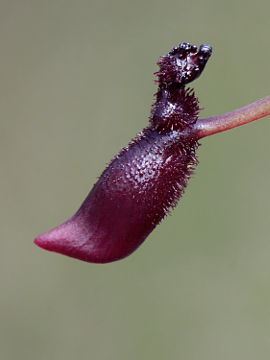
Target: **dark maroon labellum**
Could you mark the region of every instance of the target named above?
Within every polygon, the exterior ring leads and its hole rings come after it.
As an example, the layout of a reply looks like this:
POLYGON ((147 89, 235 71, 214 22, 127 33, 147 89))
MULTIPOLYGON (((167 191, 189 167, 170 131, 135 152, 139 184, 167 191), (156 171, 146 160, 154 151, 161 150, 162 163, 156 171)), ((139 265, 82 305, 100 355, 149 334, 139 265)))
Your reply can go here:
POLYGON ((159 86, 155 102, 152 108, 149 126, 115 157, 103 173, 75 215, 65 223, 44 234, 37 237, 35 243, 45 249, 90 262, 103 263, 114 261, 125 257, 132 253, 144 240, 177 202, 184 190, 197 162, 195 152, 198 144, 192 133, 191 128, 197 120, 199 111, 198 100, 195 96, 193 90, 185 89, 185 85, 199 76, 211 54, 212 48, 208 45, 201 45, 198 50, 196 46, 186 43, 182 43, 157 62, 161 69, 157 73, 159 86))

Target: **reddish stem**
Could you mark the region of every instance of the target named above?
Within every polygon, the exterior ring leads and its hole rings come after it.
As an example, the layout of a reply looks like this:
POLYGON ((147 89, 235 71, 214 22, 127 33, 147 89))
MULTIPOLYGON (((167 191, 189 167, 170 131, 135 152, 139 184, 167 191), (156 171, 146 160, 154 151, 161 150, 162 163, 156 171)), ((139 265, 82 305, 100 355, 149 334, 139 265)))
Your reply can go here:
POLYGON ((237 127, 264 117, 270 115, 270 96, 268 96, 255 102, 245 106, 239 109, 221 115, 208 118, 204 119, 199 119, 194 125, 194 130, 198 139, 224 131, 237 127))

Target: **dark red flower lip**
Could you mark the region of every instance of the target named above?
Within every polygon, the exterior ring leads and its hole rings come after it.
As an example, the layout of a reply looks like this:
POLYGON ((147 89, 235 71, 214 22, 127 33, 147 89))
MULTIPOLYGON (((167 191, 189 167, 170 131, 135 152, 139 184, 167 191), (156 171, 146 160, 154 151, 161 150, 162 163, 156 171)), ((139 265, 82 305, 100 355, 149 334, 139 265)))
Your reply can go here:
POLYGON ((153 230, 176 204, 183 193, 190 177, 197 163, 196 153, 197 141, 191 133, 191 129, 197 121, 199 109, 198 100, 191 89, 185 89, 185 85, 200 75, 211 53, 209 46, 203 45, 198 49, 188 43, 184 43, 159 60, 160 69, 159 86, 156 96, 156 101, 153 105, 149 125, 114 158, 105 170, 75 215, 63 224, 46 233, 40 235, 34 240, 35 244, 46 250, 55 252, 88 262, 105 263, 122 259, 136 250, 153 230))

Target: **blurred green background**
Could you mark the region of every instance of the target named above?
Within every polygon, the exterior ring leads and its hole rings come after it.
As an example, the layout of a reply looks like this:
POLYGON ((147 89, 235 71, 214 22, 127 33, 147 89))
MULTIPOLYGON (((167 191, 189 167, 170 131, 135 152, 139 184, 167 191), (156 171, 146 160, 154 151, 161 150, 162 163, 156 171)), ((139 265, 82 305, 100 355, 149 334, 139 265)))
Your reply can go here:
POLYGON ((153 1, 95 0, 38 1, 0 0, 0 33, 1 55, 0 86, 1 118, 0 149, 1 165, 0 358, 6 360, 89 359, 93 360, 182 359, 189 360, 270 359, 270 287, 269 194, 270 170, 269 118, 237 129, 202 140, 199 155, 200 164, 180 204, 133 255, 119 262, 103 265, 89 264, 42 250, 32 244, 32 238, 62 222, 75 212, 109 159, 146 125, 156 86, 153 81, 157 58, 179 42, 210 43, 215 49, 203 75, 193 84, 203 107, 202 118, 232 110, 269 94, 269 17, 270 1, 159 0, 153 1))

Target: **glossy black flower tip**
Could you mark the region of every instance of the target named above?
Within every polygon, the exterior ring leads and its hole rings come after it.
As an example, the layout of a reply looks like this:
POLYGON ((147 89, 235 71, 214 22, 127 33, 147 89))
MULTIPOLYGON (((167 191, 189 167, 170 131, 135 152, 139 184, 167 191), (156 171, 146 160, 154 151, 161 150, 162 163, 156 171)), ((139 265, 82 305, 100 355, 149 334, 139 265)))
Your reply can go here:
POLYGON ((202 44, 199 49, 199 52, 206 54, 208 54, 208 58, 212 53, 212 46, 208 44, 202 44))
POLYGON ((158 82, 161 86, 169 86, 173 84, 178 84, 179 86, 183 86, 189 83, 195 79, 200 76, 208 60, 212 53, 212 47, 207 44, 203 44, 198 47, 187 42, 184 42, 173 48, 167 55, 160 58, 158 64, 160 67, 160 71, 155 74, 159 77, 158 82))
POLYGON ((202 44, 199 49, 198 54, 200 59, 204 64, 204 66, 211 55, 212 53, 212 47, 208 44, 202 44))
POLYGON ((170 55, 174 55, 178 54, 180 57, 188 53, 196 53, 197 51, 197 46, 193 45, 188 42, 182 42, 177 46, 172 49, 169 53, 170 55))

